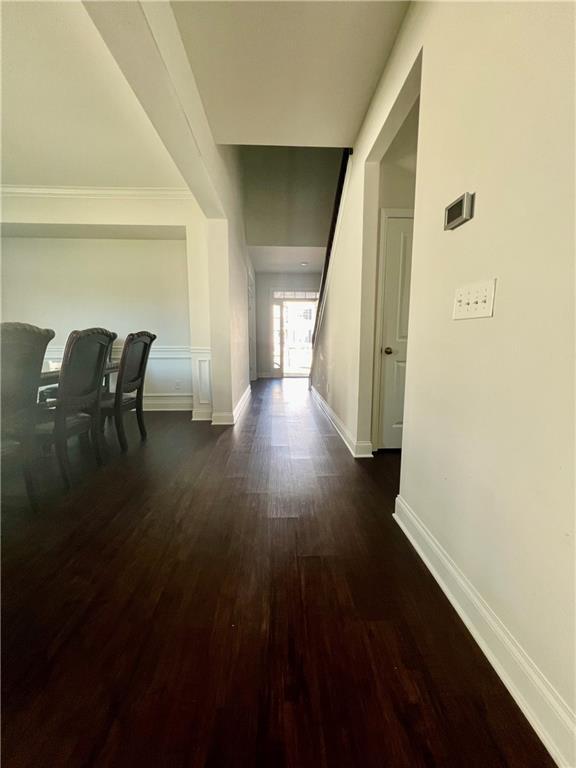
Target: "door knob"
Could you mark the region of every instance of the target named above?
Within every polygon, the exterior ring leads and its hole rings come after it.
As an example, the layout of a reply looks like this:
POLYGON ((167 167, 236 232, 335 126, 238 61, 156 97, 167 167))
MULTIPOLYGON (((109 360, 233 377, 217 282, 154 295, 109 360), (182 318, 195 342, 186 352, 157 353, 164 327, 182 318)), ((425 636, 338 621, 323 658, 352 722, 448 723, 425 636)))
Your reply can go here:
POLYGON ((384 353, 387 355, 389 355, 393 353, 393 351, 391 347, 388 346, 384 348, 384 353))

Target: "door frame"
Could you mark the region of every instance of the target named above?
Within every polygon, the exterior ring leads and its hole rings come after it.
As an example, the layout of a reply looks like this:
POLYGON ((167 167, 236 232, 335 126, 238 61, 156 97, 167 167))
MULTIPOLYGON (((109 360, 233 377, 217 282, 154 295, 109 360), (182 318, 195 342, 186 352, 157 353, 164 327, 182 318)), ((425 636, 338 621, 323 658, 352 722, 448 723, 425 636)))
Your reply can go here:
POLYGON ((284 312, 284 303, 316 303, 316 312, 318 312, 318 299, 286 298, 284 299, 278 299, 274 301, 281 302, 282 307, 281 316, 281 348, 282 378, 309 378, 310 373, 304 374, 286 374, 284 369, 285 353, 285 335, 284 312))
POLYGON ((414 219, 414 208, 409 209, 399 208, 380 208, 378 251, 376 271, 376 292, 374 326, 374 332, 372 404, 371 439, 373 450, 378 450, 381 443, 380 427, 383 391, 382 387, 384 324, 385 269, 386 263, 385 247, 388 230, 388 223, 390 219, 414 219))
POLYGON ((271 371, 271 378, 284 378, 284 324, 283 299, 275 298, 273 296, 273 292, 271 292, 272 299, 270 307, 271 311, 271 323, 270 327, 271 333, 271 345, 270 349, 272 366, 271 371), (279 369, 274 369, 274 307, 279 305, 279 327, 280 349, 280 365, 279 369))
MULTIPOLYGON (((285 353, 285 334, 284 311, 284 304, 289 303, 316 303, 316 311, 318 311, 318 299, 290 298, 272 298, 271 306, 272 308, 272 323, 271 327, 273 336, 273 309, 274 305, 279 305, 280 309, 280 370, 273 368, 273 378, 308 378, 310 374, 286 374, 284 369, 285 353)), ((273 346, 273 338, 272 339, 272 368, 273 366, 274 353, 273 346)))

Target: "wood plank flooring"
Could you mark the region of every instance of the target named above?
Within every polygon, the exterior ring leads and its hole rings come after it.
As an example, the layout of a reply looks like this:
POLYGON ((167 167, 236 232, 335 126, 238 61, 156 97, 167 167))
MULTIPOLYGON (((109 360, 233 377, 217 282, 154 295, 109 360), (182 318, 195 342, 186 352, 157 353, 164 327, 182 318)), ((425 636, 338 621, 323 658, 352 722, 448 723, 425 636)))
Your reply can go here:
POLYGON ((354 461, 328 421, 312 402, 304 380, 257 381, 249 404, 236 428, 215 428, 180 413, 147 413, 149 441, 140 446, 134 424, 129 431, 130 453, 120 456, 111 433, 109 464, 97 471, 89 454, 74 454, 77 486, 64 497, 54 487, 58 477, 51 456, 41 460, 47 502, 36 515, 26 508, 17 477, 6 474, 3 534, 3 763, 6 768, 345 768, 494 767, 543 768, 554 765, 542 745, 391 516, 399 477, 399 455, 378 455, 374 460, 354 461))

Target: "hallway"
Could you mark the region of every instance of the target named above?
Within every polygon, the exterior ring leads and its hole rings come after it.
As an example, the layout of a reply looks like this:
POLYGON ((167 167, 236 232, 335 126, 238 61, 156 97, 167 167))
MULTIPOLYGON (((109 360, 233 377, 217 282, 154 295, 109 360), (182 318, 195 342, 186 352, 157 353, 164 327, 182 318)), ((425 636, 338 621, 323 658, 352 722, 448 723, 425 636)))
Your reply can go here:
MULTIPOLYGON (((378 455, 374 460, 355 461, 310 396, 306 380, 258 380, 238 425, 232 429, 191 422, 187 413, 148 413, 149 441, 142 447, 130 432, 130 451, 96 473, 92 467, 73 492, 48 504, 36 516, 19 504, 7 503, 4 525, 4 765, 8 768, 106 767, 339 768, 495 767, 543 768, 554 763, 392 517, 400 468, 397 454, 378 455)), ((85 458, 78 453, 75 468, 79 475, 85 458)))

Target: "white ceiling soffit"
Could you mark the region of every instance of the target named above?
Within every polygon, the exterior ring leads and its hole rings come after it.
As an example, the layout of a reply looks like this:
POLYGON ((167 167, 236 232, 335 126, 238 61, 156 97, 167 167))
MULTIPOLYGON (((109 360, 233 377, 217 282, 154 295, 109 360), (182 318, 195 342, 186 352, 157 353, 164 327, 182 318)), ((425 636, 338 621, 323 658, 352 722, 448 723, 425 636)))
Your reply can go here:
POLYGON ((326 251, 325 247, 301 247, 259 246, 250 246, 248 250, 255 272, 279 272, 320 273, 323 268, 326 251))
POLYGON ((221 143, 296 146, 352 146, 408 6, 406 2, 200 2, 176 0, 172 6, 216 142, 221 143))
POLYGON ((77 2, 2 2, 2 75, 3 183, 51 187, 186 187, 182 177, 83 6, 77 2))

